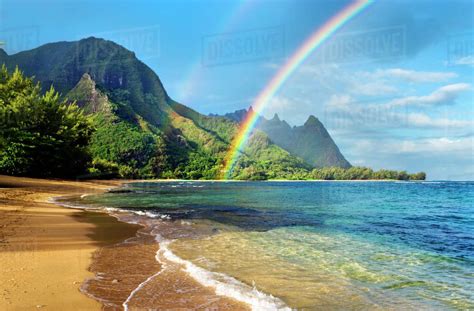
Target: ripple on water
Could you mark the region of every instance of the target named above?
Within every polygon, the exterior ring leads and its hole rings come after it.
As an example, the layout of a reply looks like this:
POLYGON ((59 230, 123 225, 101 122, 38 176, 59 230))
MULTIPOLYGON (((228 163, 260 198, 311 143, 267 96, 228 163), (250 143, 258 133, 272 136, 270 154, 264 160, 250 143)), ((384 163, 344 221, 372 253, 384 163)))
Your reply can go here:
POLYGON ((421 254, 414 250, 395 250, 378 246, 341 235, 336 237, 294 228, 273 230, 268 232, 223 232, 206 239, 185 239, 177 241, 170 248, 180 256, 202 267, 232 275, 249 284, 257 284, 258 288, 281 298, 291 307, 301 309, 327 308, 334 309, 346 308, 363 309, 425 309, 459 305, 464 298, 462 290, 458 286, 449 283, 446 275, 438 276, 429 281, 423 280, 425 272, 421 268, 434 271, 443 269, 440 263, 450 264, 451 260, 437 256, 421 254), (427 300, 420 299, 420 295, 427 300))

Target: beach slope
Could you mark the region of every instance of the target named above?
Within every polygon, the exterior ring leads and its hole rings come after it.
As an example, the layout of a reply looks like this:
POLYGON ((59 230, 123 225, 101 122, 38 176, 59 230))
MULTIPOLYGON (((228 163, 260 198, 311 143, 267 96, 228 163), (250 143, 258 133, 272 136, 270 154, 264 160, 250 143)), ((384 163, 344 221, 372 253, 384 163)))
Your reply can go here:
POLYGON ((101 310, 101 304, 81 293, 79 288, 84 280, 93 275, 88 270, 93 252, 99 247, 116 243, 134 235, 139 226, 123 223, 106 214, 64 208, 49 202, 51 197, 89 193, 100 193, 111 187, 120 185, 120 181, 97 181, 79 182, 59 180, 48 180, 0 176, 0 310, 23 310, 37 308, 48 310, 101 310))

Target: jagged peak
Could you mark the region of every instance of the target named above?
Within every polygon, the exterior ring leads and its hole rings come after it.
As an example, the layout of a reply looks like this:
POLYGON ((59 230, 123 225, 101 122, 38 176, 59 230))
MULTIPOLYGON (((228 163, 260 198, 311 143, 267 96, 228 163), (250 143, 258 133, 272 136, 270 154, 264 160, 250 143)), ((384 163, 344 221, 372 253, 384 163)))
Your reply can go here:
POLYGON ((92 91, 95 91, 96 87, 96 83, 94 79, 90 76, 90 74, 86 72, 86 73, 83 74, 78 82, 75 87, 81 86, 86 87, 92 91))
POLYGON ((281 121, 277 113, 276 112, 271 120, 272 121, 281 121))
POLYGON ((305 127, 310 126, 320 126, 321 124, 321 123, 314 115, 310 115, 307 120, 304 124, 305 127))
POLYGON ((79 81, 75 86, 68 94, 68 98, 75 100, 78 106, 84 109, 84 111, 88 114, 99 112, 108 113, 108 114, 112 112, 112 108, 108 100, 108 96, 96 88, 96 83, 89 73, 84 73, 79 81))
POLYGON ((86 73, 83 74, 80 80, 81 81, 89 81, 94 82, 94 81, 90 75, 90 74, 86 72, 86 73))

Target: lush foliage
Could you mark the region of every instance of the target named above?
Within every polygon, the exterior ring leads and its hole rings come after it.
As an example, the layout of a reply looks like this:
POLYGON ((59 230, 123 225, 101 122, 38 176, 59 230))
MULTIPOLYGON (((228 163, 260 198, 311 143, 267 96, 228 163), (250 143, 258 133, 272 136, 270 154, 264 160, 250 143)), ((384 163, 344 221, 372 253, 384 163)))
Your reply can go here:
POLYGON ((24 77, 22 73, 17 68, 11 75, 4 65, 0 71, 0 114, 1 118, 0 131, 0 173, 17 175, 71 177, 83 173, 90 160, 87 150, 89 140, 92 130, 89 120, 75 104, 69 104, 64 100, 60 100, 58 93, 52 88, 42 96, 40 84, 35 84, 31 78, 24 77))
MULTIPOLYGON (((41 82, 44 90, 17 71, 11 76, 3 68, 0 94, 2 121, 0 144, 0 173, 42 176, 76 176, 87 171, 82 177, 95 177, 214 179, 221 177, 227 150, 238 129, 238 123, 227 118, 205 116, 169 98, 157 75, 137 58, 134 53, 110 41, 88 38, 75 42, 62 42, 44 45, 36 49, 12 55, 0 54, 0 61, 10 68, 18 66, 41 82), (52 89, 43 94, 53 83, 69 101, 62 98, 52 89), (78 104, 67 104, 72 100, 78 104)), ((374 172, 365 168, 312 168, 331 166, 350 167, 322 125, 315 117, 311 117, 303 127, 293 128, 277 118, 254 133, 231 173, 232 178, 245 180, 290 179, 424 179, 424 173, 410 175, 405 172, 383 171, 374 172)))
POLYGON ((245 180, 287 179, 303 179, 309 171, 310 166, 306 164, 300 159, 289 154, 288 152, 273 144, 263 132, 256 131, 249 140, 248 144, 236 165, 233 171, 232 177, 236 179, 245 180))
POLYGON ((338 167, 326 167, 312 170, 309 176, 310 179, 325 180, 424 180, 427 175, 423 172, 413 174, 409 174, 405 171, 386 170, 382 169, 378 171, 373 171, 372 169, 365 167, 353 167, 346 169, 338 167))
POLYGON ((163 176, 168 169, 167 157, 164 140, 158 130, 134 112, 127 102, 129 95, 127 90, 118 89, 110 92, 100 89, 88 74, 84 74, 76 86, 66 96, 76 101, 84 111, 91 115, 91 119, 95 129, 89 144, 89 150, 93 158, 88 177, 101 178, 121 177, 126 178, 154 178, 163 176), (114 102, 109 98, 115 98, 114 102))
POLYGON ((163 159, 164 155, 163 145, 159 137, 148 132, 143 131, 136 127, 124 121, 110 122, 106 121, 103 117, 98 116, 93 120, 96 125, 96 130, 91 139, 90 146, 90 151, 95 161, 90 173, 95 174, 108 174, 118 173, 118 176, 127 178, 142 177, 160 177, 164 168, 159 158, 163 159), (109 163, 109 166, 105 166, 104 163, 109 163))
POLYGON ((273 163, 269 161, 258 162, 249 160, 243 156, 243 159, 238 161, 234 171, 233 178, 244 180, 261 180, 274 179, 297 180, 402 180, 406 181, 411 180, 425 180, 426 174, 422 172, 410 174, 405 171, 385 170, 373 171, 372 169, 364 167, 352 167, 348 168, 334 167, 317 168, 310 170, 303 166, 298 166, 298 163, 273 163))

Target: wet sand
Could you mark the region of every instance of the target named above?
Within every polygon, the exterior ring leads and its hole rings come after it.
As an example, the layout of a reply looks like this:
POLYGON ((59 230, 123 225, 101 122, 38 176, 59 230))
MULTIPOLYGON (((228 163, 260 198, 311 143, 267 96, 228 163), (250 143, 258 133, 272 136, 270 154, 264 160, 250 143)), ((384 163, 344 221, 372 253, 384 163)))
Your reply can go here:
POLYGON ((46 180, 0 176, 0 310, 29 310, 33 309, 56 310, 122 310, 124 304, 131 310, 156 309, 235 310, 249 310, 247 305, 224 296, 217 296, 213 288, 203 286, 188 275, 180 265, 163 260, 158 262, 156 256, 159 246, 149 228, 119 221, 114 217, 104 213, 70 209, 49 202, 50 197, 65 196, 79 196, 85 193, 100 193, 124 183, 120 181, 99 181, 79 182, 56 180, 46 180))
POLYGON ((177 310, 250 310, 247 305, 227 297, 216 295, 213 288, 203 286, 186 273, 183 266, 166 260, 162 258, 157 262, 156 255, 159 247, 149 229, 145 227, 139 230, 137 236, 115 245, 102 248, 93 254, 93 262, 90 269, 97 276, 85 282, 82 288, 86 294, 104 303, 104 310, 117 310, 122 308, 125 304, 129 310, 177 310))

